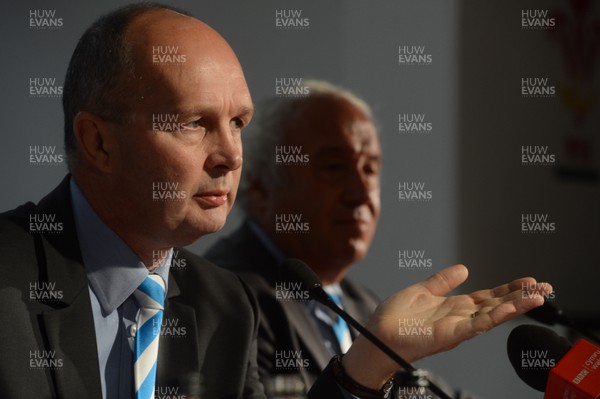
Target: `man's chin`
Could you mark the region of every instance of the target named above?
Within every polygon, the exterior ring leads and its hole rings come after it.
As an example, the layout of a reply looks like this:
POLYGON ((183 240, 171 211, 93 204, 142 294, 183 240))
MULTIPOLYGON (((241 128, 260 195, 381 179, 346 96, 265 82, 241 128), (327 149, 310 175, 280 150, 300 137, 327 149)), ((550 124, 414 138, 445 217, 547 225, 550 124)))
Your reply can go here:
POLYGON ((225 223, 225 219, 219 220, 214 220, 211 218, 196 222, 189 223, 183 228, 181 228, 177 234, 177 242, 176 246, 184 246, 192 244, 203 236, 214 233, 222 229, 225 223))
POLYGON ((345 257, 348 261, 353 262, 357 262, 361 260, 365 257, 369 247, 369 244, 363 239, 350 239, 344 246, 343 252, 345 253, 345 257))

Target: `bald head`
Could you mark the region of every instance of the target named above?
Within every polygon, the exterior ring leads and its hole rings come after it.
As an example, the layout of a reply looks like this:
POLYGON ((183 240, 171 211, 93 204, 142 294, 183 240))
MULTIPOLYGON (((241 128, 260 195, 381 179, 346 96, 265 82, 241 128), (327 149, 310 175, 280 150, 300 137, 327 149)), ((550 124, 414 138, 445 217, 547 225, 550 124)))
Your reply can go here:
POLYGON ((65 79, 63 98, 64 120, 64 143, 70 169, 72 170, 77 156, 77 145, 73 129, 74 118, 80 111, 89 111, 107 120, 117 123, 126 123, 130 117, 132 103, 145 97, 151 86, 151 79, 159 79, 161 74, 176 66, 168 63, 153 63, 153 46, 158 52, 179 47, 177 51, 186 57, 205 55, 207 67, 215 62, 214 56, 217 51, 221 57, 227 57, 230 64, 237 68, 237 73, 241 75, 241 69, 233 51, 221 36, 209 26, 190 16, 184 11, 166 5, 154 3, 138 3, 119 8, 99 18, 81 37, 71 58, 65 79))
MULTIPOLYGON (((186 77, 189 90, 202 90, 203 85, 202 78, 208 70, 217 69, 222 76, 221 82, 225 87, 229 82, 244 79, 242 69, 234 52, 220 34, 206 24, 194 18, 169 9, 150 10, 135 18, 126 30, 125 38, 134 66, 134 79, 129 82, 129 91, 135 95, 135 105, 144 106, 155 99, 157 86, 169 88, 181 80, 182 76, 186 77)), ((171 102, 177 102, 187 94, 179 88, 168 93, 162 92, 160 96, 171 95, 171 102)), ((169 110, 156 110, 165 112, 169 110)))

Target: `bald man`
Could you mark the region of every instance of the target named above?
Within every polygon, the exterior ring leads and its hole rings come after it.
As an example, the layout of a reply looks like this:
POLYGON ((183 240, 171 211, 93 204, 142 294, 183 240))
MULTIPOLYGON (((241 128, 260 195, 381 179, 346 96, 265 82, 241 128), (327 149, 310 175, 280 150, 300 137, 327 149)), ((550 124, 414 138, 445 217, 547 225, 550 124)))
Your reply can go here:
POLYGON ((64 84, 65 142, 71 174, 37 206, 29 203, 2 218, 2 300, 4 324, 21 326, 1 333, 3 358, 0 362, 1 397, 13 398, 137 398, 133 356, 139 305, 133 294, 150 273, 159 277, 167 287, 153 391, 204 398, 264 397, 256 372, 255 346, 256 314, 254 301, 239 279, 182 250, 172 251, 222 227, 234 201, 242 159, 240 132, 252 116, 253 106, 241 68, 233 51, 220 35, 201 22, 163 6, 134 5, 116 11, 98 20, 81 38, 72 57, 64 84), (28 233, 30 215, 54 215, 64 228, 60 232, 28 233), (61 292, 60 301, 28 301, 31 283, 61 292), (154 57, 162 49, 176 47, 181 58, 154 57), (175 116, 177 122, 170 126, 155 122, 164 115, 175 116), (175 256, 184 260, 185 267, 170 268, 175 256))
MULTIPOLYGON (((254 109, 241 68, 233 51, 220 35, 203 23, 167 6, 142 3, 121 8, 97 20, 82 36, 71 59, 64 84, 65 144, 70 172, 58 187, 36 204, 30 202, 0 216, 0 385, 3 398, 151 398, 153 393, 205 398, 265 398, 258 376, 256 359, 257 303, 245 284, 237 276, 179 248, 221 228, 235 199, 242 161, 241 131, 249 122, 254 109)), ((455 297, 443 297, 467 278, 466 267, 458 265, 446 269, 419 284, 399 292, 382 305, 369 322, 369 329, 410 361, 448 349, 542 303, 547 287, 533 290, 540 295, 522 295, 522 282, 536 283, 533 279, 519 280, 497 288, 455 297), (398 317, 420 317, 435 332, 425 340, 397 336, 398 317)), ((342 359, 335 359, 319 378, 309 396, 315 398, 381 397, 398 366, 360 336, 342 359)))

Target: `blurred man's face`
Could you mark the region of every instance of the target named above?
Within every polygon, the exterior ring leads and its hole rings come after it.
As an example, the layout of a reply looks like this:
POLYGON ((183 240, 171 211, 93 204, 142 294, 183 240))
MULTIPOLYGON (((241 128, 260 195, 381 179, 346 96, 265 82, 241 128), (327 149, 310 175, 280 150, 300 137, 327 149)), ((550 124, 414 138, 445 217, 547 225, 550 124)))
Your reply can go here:
POLYGON ((304 234, 276 234, 276 240, 288 255, 304 260, 324 279, 336 279, 340 272, 365 255, 371 243, 380 211, 380 185, 379 174, 381 162, 381 150, 375 127, 363 113, 345 100, 335 99, 313 101, 300 112, 300 116, 286 125, 289 135, 288 146, 302 146, 301 153, 309 155, 309 165, 284 166, 284 185, 273 194, 274 213, 302 214, 302 221, 309 222, 309 232, 304 234))
POLYGON ((137 85, 131 123, 126 126, 114 128, 118 143, 114 177, 126 211, 135 216, 127 219, 139 224, 136 229, 153 236, 159 246, 185 245, 194 241, 201 235, 216 231, 222 227, 233 204, 239 181, 242 161, 241 130, 249 122, 252 112, 252 103, 242 70, 232 50, 215 32, 198 21, 172 12, 162 11, 159 19, 152 12, 138 18, 128 34, 134 46, 137 85))

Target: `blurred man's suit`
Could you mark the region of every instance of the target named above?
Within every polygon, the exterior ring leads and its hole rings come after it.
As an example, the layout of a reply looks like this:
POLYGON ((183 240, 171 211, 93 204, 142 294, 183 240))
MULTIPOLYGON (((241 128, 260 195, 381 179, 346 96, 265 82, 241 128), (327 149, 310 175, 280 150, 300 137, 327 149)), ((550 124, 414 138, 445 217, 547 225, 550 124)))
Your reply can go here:
MULTIPOLYGON (((0 350, 2 357, 0 364, 0 396, 4 398, 101 398, 100 374, 89 292, 73 218, 68 177, 36 206, 31 202, 0 216, 0 350), (39 234, 29 232, 29 218, 30 214, 53 214, 62 224, 62 232, 39 234), (56 283, 54 289, 61 291, 60 299, 46 302, 30 298, 31 285, 49 283, 56 283), (36 357, 51 357, 53 367, 36 370, 36 357)), ((191 398, 202 387, 202 398, 263 398, 254 359, 257 316, 256 302, 237 276, 186 251, 180 249, 187 266, 170 270, 164 319, 178 319, 181 326, 185 326, 185 336, 176 337, 160 336, 156 387, 179 387, 179 394, 191 398)))
MULTIPOLYGON (((273 254, 265 246, 252 230, 246 221, 242 226, 231 235, 218 241, 205 255, 206 258, 218 265, 234 271, 242 276, 251 288, 258 300, 261 313, 258 340, 258 362, 261 378, 268 380, 269 376, 286 372, 276 369, 275 364, 276 351, 302 351, 302 359, 308 359, 308 366, 297 369, 306 387, 309 388, 320 373, 327 365, 333 355, 326 346, 315 320, 310 314, 303 302, 278 300, 274 292, 277 283, 285 280, 278 262, 273 254)), ((343 294, 343 304, 346 311, 358 320, 361 324, 365 324, 379 302, 377 298, 363 287, 345 277, 340 284, 343 294)), ((351 329, 351 333, 355 338, 356 332, 351 329)))

